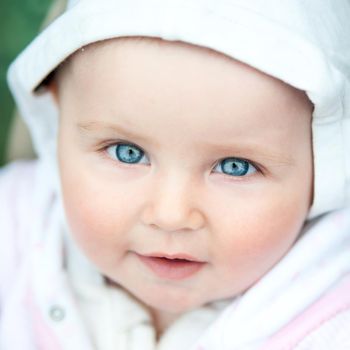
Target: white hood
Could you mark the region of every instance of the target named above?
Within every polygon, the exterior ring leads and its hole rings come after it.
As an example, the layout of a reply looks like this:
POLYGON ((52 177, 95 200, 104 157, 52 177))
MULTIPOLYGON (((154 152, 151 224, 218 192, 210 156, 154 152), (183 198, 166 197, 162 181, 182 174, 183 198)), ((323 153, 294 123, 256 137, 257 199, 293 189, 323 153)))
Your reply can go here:
POLYGON ((344 0, 186 0, 70 0, 65 13, 36 38, 15 61, 10 68, 8 77, 10 86, 21 112, 31 131, 35 147, 40 157, 50 162, 54 158, 58 112, 48 91, 38 88, 45 78, 67 57, 81 47, 95 41, 124 36, 143 36, 158 37, 168 40, 177 40, 207 47, 231 56, 306 92, 315 107, 313 117, 313 137, 315 180, 314 185, 314 202, 310 212, 312 217, 350 204, 350 0, 344 0))

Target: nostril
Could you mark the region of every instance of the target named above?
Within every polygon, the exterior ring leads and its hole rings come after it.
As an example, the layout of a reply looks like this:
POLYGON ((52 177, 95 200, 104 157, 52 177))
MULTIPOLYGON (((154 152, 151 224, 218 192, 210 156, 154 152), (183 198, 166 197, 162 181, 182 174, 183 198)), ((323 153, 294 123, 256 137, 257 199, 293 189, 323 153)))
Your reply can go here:
POLYGON ((163 197, 163 200, 159 200, 156 202, 148 205, 144 209, 141 215, 141 219, 143 223, 155 229, 158 229, 166 232, 187 231, 195 230, 201 228, 204 223, 204 216, 202 212, 193 205, 187 201, 180 201, 180 199, 175 199, 171 201, 166 201, 163 197))

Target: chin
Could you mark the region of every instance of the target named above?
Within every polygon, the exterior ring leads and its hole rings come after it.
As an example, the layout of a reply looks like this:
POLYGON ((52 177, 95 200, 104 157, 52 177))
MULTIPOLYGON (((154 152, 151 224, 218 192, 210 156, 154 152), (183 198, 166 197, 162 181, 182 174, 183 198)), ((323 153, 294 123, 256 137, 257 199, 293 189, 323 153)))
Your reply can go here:
POLYGON ((198 292, 193 296, 191 292, 184 290, 178 290, 178 288, 172 287, 172 290, 166 290, 169 288, 158 288, 152 292, 148 294, 140 293, 134 293, 134 296, 144 304, 151 308, 166 312, 175 314, 179 314, 187 312, 199 307, 207 303, 205 300, 198 300, 198 292))

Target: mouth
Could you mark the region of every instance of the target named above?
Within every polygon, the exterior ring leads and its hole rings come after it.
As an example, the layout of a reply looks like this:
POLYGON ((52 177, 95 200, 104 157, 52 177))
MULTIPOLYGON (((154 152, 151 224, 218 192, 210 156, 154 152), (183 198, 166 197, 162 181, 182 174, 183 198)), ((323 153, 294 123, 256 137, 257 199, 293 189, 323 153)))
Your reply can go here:
POLYGON ((159 253, 153 253, 155 254, 143 255, 137 254, 138 257, 143 264, 151 270, 154 274, 163 279, 174 280, 180 280, 188 278, 192 276, 198 272, 206 263, 198 260, 193 257, 186 254, 173 254, 171 255, 159 253))

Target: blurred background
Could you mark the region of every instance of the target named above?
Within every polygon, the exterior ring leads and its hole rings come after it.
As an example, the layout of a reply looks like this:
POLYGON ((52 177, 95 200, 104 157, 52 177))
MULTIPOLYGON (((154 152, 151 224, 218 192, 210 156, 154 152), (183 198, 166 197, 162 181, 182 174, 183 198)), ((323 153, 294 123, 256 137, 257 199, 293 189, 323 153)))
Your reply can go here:
POLYGON ((6 83, 6 75, 7 69, 10 63, 16 56, 36 35, 42 26, 52 2, 52 0, 0 0, 0 166, 4 164, 12 151, 11 148, 15 148, 16 140, 10 142, 9 135, 16 129, 23 127, 19 125, 14 116, 14 103, 6 83))

